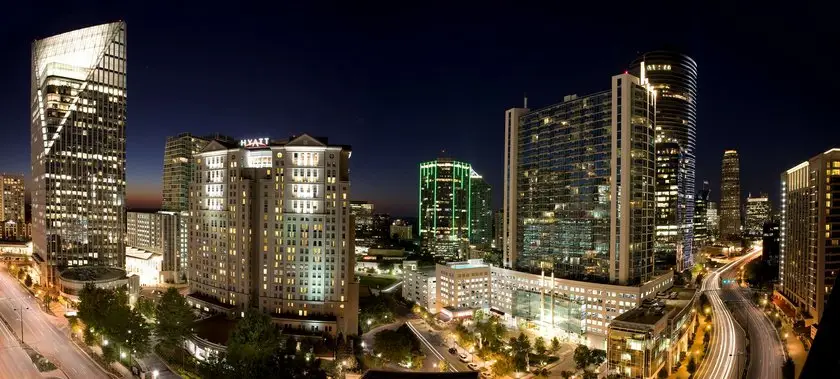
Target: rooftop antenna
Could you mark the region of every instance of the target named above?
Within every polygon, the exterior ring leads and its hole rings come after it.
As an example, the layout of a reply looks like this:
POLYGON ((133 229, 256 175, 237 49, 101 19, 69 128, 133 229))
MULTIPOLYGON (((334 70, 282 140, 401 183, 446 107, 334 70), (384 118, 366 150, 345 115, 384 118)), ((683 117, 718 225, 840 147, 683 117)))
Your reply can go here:
POLYGON ((528 108, 528 102, 527 93, 524 93, 524 104, 523 108, 528 108))

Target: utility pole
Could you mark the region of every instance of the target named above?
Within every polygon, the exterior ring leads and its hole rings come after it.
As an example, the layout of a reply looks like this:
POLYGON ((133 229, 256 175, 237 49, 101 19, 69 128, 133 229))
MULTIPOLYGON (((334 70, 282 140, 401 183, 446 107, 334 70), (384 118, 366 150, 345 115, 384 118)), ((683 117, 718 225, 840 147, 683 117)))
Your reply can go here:
POLYGON ((20 341, 22 345, 24 343, 23 334, 23 323, 22 312, 24 309, 29 310, 29 308, 24 306, 21 303, 21 306, 17 309, 12 309, 19 312, 20 324, 20 341))

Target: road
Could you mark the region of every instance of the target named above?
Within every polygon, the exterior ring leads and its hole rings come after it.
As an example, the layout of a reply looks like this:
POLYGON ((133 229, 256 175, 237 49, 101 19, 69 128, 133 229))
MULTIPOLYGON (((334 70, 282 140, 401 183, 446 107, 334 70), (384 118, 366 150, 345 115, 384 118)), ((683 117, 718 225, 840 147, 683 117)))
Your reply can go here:
MULTIPOLYGON (((725 302, 730 305, 741 325, 745 327, 749 336, 750 358, 747 370, 747 378, 782 379, 782 366, 784 355, 784 351, 775 328, 761 310, 760 311, 744 293, 744 289, 737 284, 727 284, 724 293, 725 302)), ((760 250, 750 254, 750 258, 742 263, 741 267, 751 260, 760 256, 760 250)), ((726 279, 735 279, 734 269, 727 273, 726 279)))
MULTIPOLYGON (((72 342, 66 330, 57 328, 51 321, 46 313, 42 311, 38 302, 11 277, 4 264, 0 271, 0 316, 8 322, 12 334, 20 336, 21 323, 19 313, 23 318, 23 323, 24 342, 50 360, 70 378, 110 378, 107 374, 89 357, 72 342), (20 313, 15 309, 20 309, 24 309, 20 313)), ((4 341, 9 337, 3 336, 4 341)))
POLYGON ((707 295, 712 308, 714 326, 712 330, 712 337, 708 353, 694 376, 699 379, 733 379, 740 378, 743 369, 745 337, 742 329, 735 322, 730 312, 721 298, 720 289, 721 274, 726 274, 738 265, 752 257, 748 254, 713 271, 706 275, 701 286, 701 291, 707 295))
POLYGON ((5 378, 41 379, 41 375, 19 343, 18 339, 4 323, 0 322, 0 377, 5 378))

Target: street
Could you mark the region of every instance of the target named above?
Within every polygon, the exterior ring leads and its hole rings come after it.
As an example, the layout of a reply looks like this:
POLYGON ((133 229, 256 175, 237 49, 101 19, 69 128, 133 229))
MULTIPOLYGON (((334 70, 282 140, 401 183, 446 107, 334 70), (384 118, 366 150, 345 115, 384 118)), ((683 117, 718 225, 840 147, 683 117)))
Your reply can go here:
MULTIPOLYGON (((49 318, 51 317, 41 310, 41 305, 14 279, 9 274, 5 265, 0 273, 0 315, 10 326, 10 330, 3 329, 3 346, 9 346, 7 331, 16 336, 20 336, 21 322, 19 314, 23 317, 23 332, 24 342, 51 361, 70 378, 105 378, 109 377, 93 360, 84 353, 71 341, 67 331, 57 328, 49 318), (22 312, 18 311, 22 307, 22 312)), ((4 365, 4 369, 11 369, 18 370, 12 374, 2 376, 13 378, 28 376, 27 370, 19 368, 15 365, 4 365)), ((20 358, 14 360, 29 364, 30 360, 24 353, 20 358)), ((1 361, 7 361, 5 350, 1 361)), ((22 352, 18 347, 10 350, 22 352)))
POLYGON ((0 377, 5 378, 41 378, 41 375, 26 353, 20 345, 16 336, 8 329, 4 323, 0 323, 0 377))
POLYGON ((754 253, 750 253, 707 274, 702 283, 701 290, 708 297, 713 313, 713 319, 712 338, 708 353, 697 371, 695 376, 700 379, 731 379, 740 378, 744 363, 744 353, 745 339, 744 332, 734 321, 732 316, 720 296, 720 286, 721 275, 731 270, 743 261, 748 260, 754 253))
MULTIPOLYGON (((747 328, 750 342, 750 359, 747 371, 747 378, 782 379, 782 367, 784 352, 776 330, 769 320, 744 294, 744 290, 738 284, 725 286, 724 294, 725 300, 732 307, 739 322, 747 328)), ((726 279, 735 279, 734 270, 727 273, 726 279)), ((749 255, 753 258, 760 257, 760 250, 749 255)), ((752 259, 742 262, 742 267, 752 259)))

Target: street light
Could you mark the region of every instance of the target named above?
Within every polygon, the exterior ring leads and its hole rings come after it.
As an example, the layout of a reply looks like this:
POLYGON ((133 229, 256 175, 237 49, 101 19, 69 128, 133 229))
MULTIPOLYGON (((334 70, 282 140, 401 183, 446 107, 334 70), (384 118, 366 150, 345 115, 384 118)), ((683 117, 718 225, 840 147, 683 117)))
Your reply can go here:
POLYGON ((108 346, 109 342, 107 339, 103 339, 102 344, 103 348, 105 346, 108 346))
POLYGON ((152 378, 155 379, 157 379, 159 375, 159 370, 153 370, 152 374, 152 378))
POLYGON ((370 326, 372 323, 372 319, 368 319, 367 321, 367 325, 370 326))
POLYGON ((23 336, 23 323, 22 312, 24 309, 28 310, 31 308, 22 305, 18 308, 13 308, 13 311, 17 311, 19 312, 20 324, 20 339, 22 345, 24 341, 23 336))

